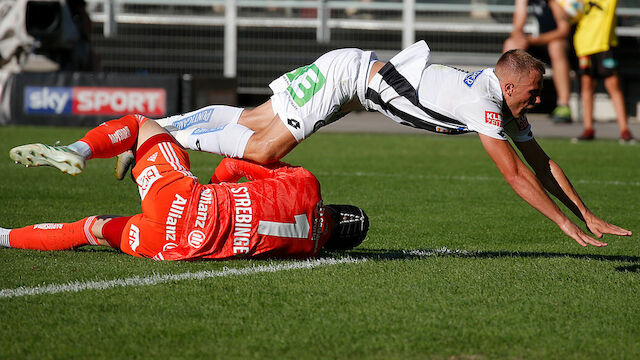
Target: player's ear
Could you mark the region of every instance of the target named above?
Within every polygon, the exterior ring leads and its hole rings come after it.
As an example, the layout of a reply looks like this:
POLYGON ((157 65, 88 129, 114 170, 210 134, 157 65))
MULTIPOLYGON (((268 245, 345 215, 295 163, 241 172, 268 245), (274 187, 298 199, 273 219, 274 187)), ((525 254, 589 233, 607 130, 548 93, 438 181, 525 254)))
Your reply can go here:
POLYGON ((504 91, 506 95, 511 96, 513 92, 514 88, 514 84, 511 82, 506 82, 504 86, 504 91))

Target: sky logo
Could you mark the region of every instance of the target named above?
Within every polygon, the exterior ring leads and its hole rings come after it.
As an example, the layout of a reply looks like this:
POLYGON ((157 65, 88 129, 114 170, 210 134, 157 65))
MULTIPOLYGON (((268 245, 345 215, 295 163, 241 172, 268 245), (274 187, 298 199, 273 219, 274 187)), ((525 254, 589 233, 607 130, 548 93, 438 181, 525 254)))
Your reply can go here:
POLYGON ((25 101, 24 106, 25 113, 30 114, 70 114, 72 111, 72 87, 46 87, 28 86, 25 87, 24 96, 25 101))
POLYGON ((60 87, 26 86, 24 92, 24 110, 26 114, 38 115, 42 114, 55 115, 107 115, 114 116, 132 114, 142 114, 148 116, 164 116, 166 112, 166 91, 162 88, 135 88, 113 87, 60 87))

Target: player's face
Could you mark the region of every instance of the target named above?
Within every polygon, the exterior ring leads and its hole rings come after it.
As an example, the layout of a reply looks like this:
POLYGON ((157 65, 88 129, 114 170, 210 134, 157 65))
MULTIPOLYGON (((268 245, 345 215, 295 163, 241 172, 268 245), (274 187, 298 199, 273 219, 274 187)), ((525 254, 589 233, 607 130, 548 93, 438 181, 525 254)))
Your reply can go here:
POLYGON ((506 91, 507 104, 513 115, 517 118, 521 116, 541 102, 540 96, 542 88, 542 75, 535 71, 531 71, 527 76, 523 76, 509 85, 511 85, 506 91))

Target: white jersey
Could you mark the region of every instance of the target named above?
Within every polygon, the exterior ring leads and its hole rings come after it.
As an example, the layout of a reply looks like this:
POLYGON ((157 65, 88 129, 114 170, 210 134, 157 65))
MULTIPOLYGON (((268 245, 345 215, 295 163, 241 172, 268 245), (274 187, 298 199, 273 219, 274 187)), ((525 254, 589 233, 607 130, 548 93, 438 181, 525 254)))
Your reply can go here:
POLYGON ((365 93, 369 71, 372 61, 378 59, 373 52, 356 49, 339 49, 324 54, 311 64, 285 74, 276 79, 269 85, 274 93, 271 99, 273 109, 294 136, 298 142, 309 136, 323 126, 339 119, 348 113, 340 110, 343 105, 358 96, 360 102, 365 101, 365 93))
POLYGON ((367 110, 380 112, 401 124, 445 134, 460 134, 474 131, 497 139, 506 140, 506 134, 517 142, 524 142, 534 138, 525 115, 518 119, 513 118, 504 101, 498 79, 491 68, 469 73, 449 66, 434 64, 429 64, 430 51, 425 41, 420 41, 406 49, 391 59, 372 79, 368 86, 364 105, 367 110))

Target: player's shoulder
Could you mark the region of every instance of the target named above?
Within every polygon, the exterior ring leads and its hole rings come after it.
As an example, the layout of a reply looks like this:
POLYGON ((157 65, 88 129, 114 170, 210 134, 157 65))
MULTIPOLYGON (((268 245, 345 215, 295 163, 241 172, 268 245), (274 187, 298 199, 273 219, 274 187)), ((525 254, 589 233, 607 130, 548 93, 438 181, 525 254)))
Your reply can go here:
POLYGON ((462 80, 463 86, 469 89, 477 97, 501 106, 503 99, 499 81, 494 72, 493 68, 486 68, 467 73, 462 80))

